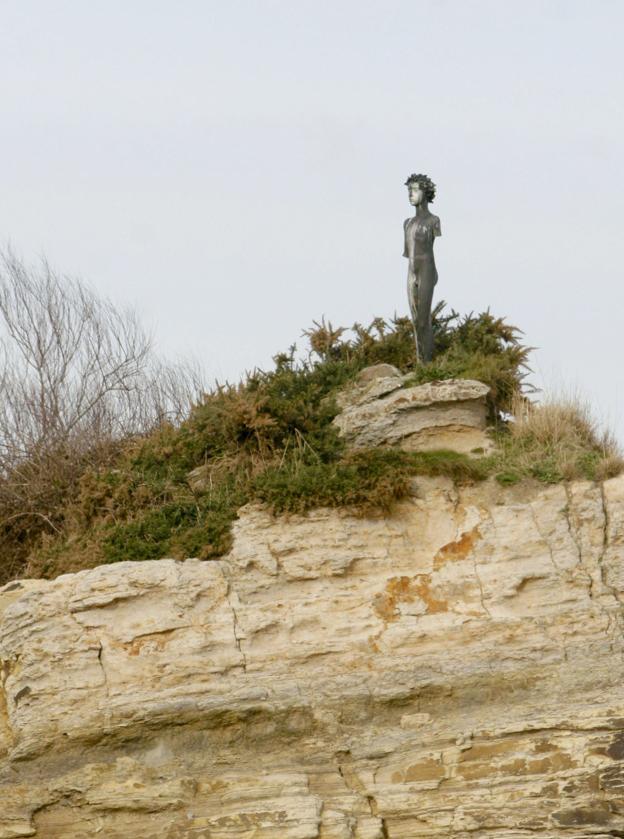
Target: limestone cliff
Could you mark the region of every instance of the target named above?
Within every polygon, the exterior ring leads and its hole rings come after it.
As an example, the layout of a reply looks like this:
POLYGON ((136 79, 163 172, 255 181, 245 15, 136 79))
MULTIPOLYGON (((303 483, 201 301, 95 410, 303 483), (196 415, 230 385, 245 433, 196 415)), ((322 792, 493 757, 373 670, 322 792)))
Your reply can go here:
POLYGON ((543 487, 525 485, 502 489, 493 482, 457 489, 447 480, 418 478, 411 496, 390 517, 365 519, 323 509, 303 517, 275 520, 257 506, 244 509, 236 525, 233 551, 220 561, 120 563, 46 581, 18 581, 0 589, 0 836, 44 839, 181 837, 209 839, 523 839, 527 837, 624 837, 624 714, 622 610, 624 591, 624 479, 543 487))

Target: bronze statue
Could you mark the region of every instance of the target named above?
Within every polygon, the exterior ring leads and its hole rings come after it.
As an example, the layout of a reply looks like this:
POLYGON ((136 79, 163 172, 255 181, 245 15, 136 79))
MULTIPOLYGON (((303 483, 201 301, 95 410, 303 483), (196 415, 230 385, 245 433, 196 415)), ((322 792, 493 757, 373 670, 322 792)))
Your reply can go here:
POLYGON ((429 211, 428 204, 434 200, 436 189, 435 185, 428 176, 421 174, 411 174, 406 181, 409 201, 416 209, 415 216, 405 220, 404 225, 405 246, 403 255, 409 259, 408 276, 408 298, 415 339, 417 357, 420 362, 431 361, 433 349, 433 338, 431 316, 433 291, 438 279, 433 250, 434 238, 441 235, 440 219, 429 211))

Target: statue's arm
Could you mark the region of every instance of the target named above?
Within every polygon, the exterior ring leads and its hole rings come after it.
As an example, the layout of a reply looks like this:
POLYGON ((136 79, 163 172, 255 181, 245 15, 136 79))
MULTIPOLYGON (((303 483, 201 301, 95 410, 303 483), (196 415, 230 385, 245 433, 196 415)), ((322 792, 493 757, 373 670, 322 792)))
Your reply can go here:
POLYGON ((409 218, 404 221, 404 247, 403 256, 407 258, 409 257, 407 247, 407 235, 406 237, 407 230, 407 226, 410 220, 409 218))
POLYGON ((434 237, 438 237, 442 235, 441 232, 441 228, 440 221, 439 217, 435 216, 434 224, 433 229, 433 233, 434 237))

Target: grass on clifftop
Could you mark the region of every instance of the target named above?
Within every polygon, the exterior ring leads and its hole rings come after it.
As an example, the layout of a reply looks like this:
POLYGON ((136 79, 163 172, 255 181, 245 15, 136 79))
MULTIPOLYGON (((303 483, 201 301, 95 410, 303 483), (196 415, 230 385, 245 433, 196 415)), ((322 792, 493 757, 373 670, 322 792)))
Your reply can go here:
MULTIPOLYGON (((434 314, 435 355, 431 365, 416 364, 410 319, 398 318, 389 323, 377 318, 368 328, 356 324, 349 339, 345 330, 323 322, 304 333, 310 347, 307 359, 296 361, 295 348, 276 356, 274 370, 252 372, 241 384, 221 386, 208 393, 179 427, 164 425, 145 438, 127 440, 103 463, 87 467, 76 486, 69 487, 59 508, 45 513, 51 526, 20 533, 17 521, 4 533, 2 551, 12 551, 28 575, 49 577, 106 562, 194 556, 209 559, 223 554, 231 547, 231 525, 241 505, 260 500, 276 513, 303 512, 317 506, 348 507, 356 511, 385 511, 407 494, 414 474, 447 475, 459 482, 480 480, 494 474, 503 484, 529 477, 548 482, 574 477, 600 478, 621 468, 614 450, 579 422, 574 436, 555 431, 557 423, 545 422, 541 409, 509 430, 502 419, 516 404, 527 370, 528 349, 520 343, 518 330, 488 313, 460 317, 455 313, 445 314, 441 304, 434 314), (410 383, 462 377, 481 380, 490 386, 489 416, 501 443, 496 456, 473 458, 447 451, 411 453, 385 448, 348 452, 331 423, 337 412, 335 395, 364 368, 376 363, 391 363, 410 376, 410 383)), ((571 415, 561 420, 566 429, 572 422, 571 415)))
POLYGON ((498 452, 490 458, 492 471, 501 484, 513 484, 527 476, 546 483, 555 483, 566 480, 583 479, 600 481, 619 474, 624 468, 624 459, 617 443, 608 432, 600 432, 592 417, 589 405, 574 397, 565 397, 535 405, 519 399, 516 404, 514 420, 505 425, 496 436, 498 452))

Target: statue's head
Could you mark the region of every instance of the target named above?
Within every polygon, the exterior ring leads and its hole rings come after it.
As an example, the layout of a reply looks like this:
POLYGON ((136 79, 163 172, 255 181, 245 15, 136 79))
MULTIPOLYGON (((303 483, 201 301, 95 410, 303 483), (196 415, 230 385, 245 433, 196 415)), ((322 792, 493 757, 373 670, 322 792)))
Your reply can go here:
POLYGON ((408 187, 408 195, 409 201, 412 206, 418 206, 424 201, 429 203, 434 201, 436 190, 436 186, 428 176, 423 174, 411 174, 404 184, 408 187))

